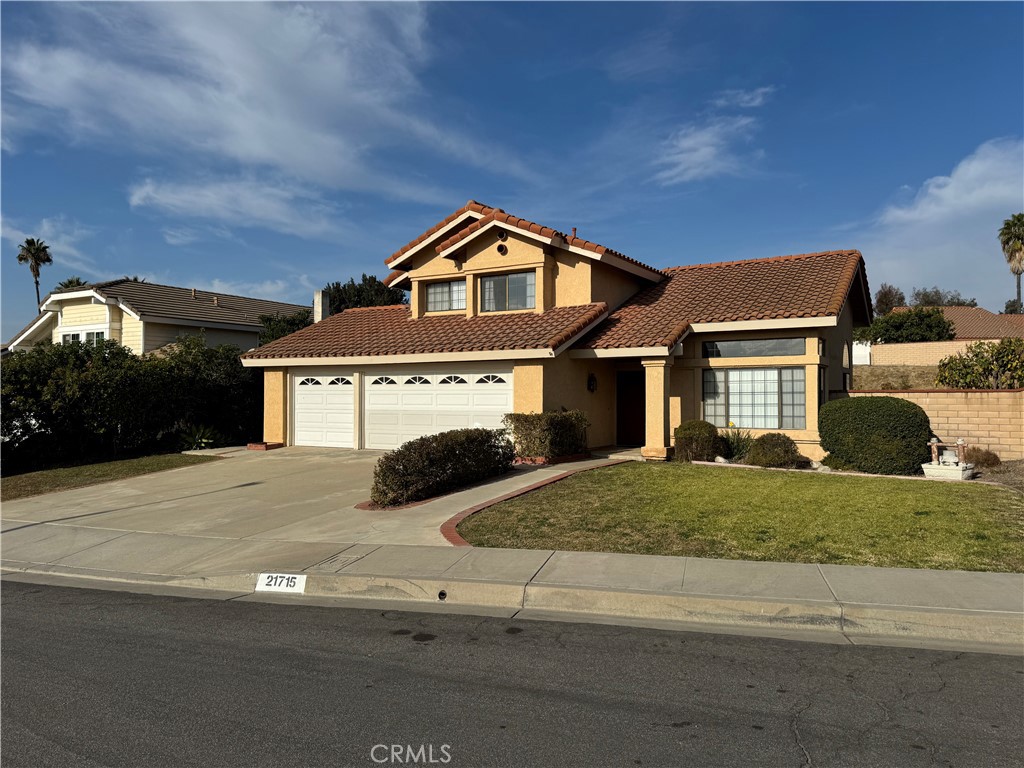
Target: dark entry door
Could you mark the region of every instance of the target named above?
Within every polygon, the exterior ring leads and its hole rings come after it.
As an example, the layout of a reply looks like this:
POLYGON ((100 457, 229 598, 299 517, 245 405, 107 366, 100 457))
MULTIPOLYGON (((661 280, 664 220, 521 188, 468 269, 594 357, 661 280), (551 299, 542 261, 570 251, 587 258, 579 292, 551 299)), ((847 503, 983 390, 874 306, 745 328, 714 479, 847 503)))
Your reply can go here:
POLYGON ((645 419, 646 415, 645 394, 645 376, 643 371, 619 371, 616 378, 616 443, 622 446, 642 446, 645 441, 645 419))

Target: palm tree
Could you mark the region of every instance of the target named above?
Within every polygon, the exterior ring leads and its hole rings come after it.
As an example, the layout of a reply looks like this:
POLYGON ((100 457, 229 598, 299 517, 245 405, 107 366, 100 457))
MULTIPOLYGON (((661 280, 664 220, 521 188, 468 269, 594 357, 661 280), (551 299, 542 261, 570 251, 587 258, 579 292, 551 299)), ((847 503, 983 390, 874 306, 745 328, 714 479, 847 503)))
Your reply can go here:
POLYGON ((54 289, 55 291, 59 291, 83 287, 88 285, 83 279, 77 276, 72 276, 57 284, 54 289))
POLYGON ((44 241, 28 237, 21 246, 18 255, 18 262, 28 264, 35 283, 35 288, 37 300, 37 307, 40 303, 39 286, 40 268, 44 265, 52 264, 52 259, 48 247, 44 241))
POLYGON ((1005 220, 999 232, 999 238, 1005 258, 1012 272, 1016 278, 1016 301, 1019 306, 1021 302, 1021 276, 1024 271, 1024 213, 1018 213, 1005 220))

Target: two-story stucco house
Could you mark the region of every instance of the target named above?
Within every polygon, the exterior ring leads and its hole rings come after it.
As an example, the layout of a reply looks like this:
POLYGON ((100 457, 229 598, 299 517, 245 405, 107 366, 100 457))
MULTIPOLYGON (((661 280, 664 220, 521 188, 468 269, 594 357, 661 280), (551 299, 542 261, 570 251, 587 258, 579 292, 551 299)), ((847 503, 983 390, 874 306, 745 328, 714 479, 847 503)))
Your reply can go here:
POLYGON ((227 344, 247 350, 257 346, 261 329, 260 315, 289 315, 310 307, 299 305, 123 279, 48 294, 41 305, 39 315, 12 339, 8 347, 11 351, 29 348, 44 340, 52 342, 114 340, 140 354, 151 352, 175 341, 180 336, 204 333, 208 346, 227 344))
POLYGON ((870 322, 871 310, 863 260, 858 251, 841 251, 657 269, 605 247, 472 201, 387 258, 390 284, 410 290, 409 305, 349 310, 243 355, 243 364, 265 368, 264 440, 288 444, 391 449, 416 436, 475 425, 499 427, 503 413, 581 408, 590 417, 590 446, 639 445, 645 458, 662 459, 670 455, 672 429, 684 420, 702 417, 720 426, 789 433, 808 456, 821 456, 816 428, 819 405, 848 388, 853 326, 870 322))

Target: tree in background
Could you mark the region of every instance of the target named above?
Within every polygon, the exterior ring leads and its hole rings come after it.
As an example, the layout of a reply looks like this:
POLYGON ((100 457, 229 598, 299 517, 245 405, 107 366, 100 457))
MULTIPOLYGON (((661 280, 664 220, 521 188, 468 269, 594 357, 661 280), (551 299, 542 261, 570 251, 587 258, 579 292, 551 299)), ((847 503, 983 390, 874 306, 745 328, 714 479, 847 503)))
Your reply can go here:
POLYGON ((918 307, 931 307, 958 306, 977 307, 977 302, 975 298, 965 298, 957 291, 945 291, 936 286, 931 288, 913 288, 911 299, 911 306, 918 307))
POLYGON ((871 325, 855 330, 857 340, 875 343, 900 343, 945 341, 954 339, 953 325, 939 308, 916 307, 904 311, 894 312, 875 318, 871 325))
POLYGON ((1024 314, 1024 306, 1019 299, 1011 299, 1006 302, 1003 312, 1005 314, 1024 314))
POLYGON ((288 335, 308 326, 312 323, 312 312, 308 309, 304 309, 292 314, 284 314, 260 315, 259 319, 262 325, 259 337, 259 344, 264 345, 284 336, 288 335))
POLYGON ((1007 338, 997 342, 980 342, 971 345, 963 352, 940 361, 936 380, 938 385, 961 389, 1015 389, 1024 387, 1024 338, 1007 338))
POLYGON ((54 291, 60 291, 84 287, 88 284, 80 277, 76 276, 72 276, 60 282, 55 286, 54 291))
POLYGON ((37 306, 40 304, 39 281, 41 267, 52 263, 52 258, 47 245, 44 241, 28 237, 20 247, 18 255, 18 263, 28 264, 31 273, 34 280, 37 306))
POLYGON ((1016 303, 1019 308, 1022 302, 1021 287, 1021 276, 1024 271, 1024 213, 1018 213, 1005 220, 999 232, 999 238, 1003 253, 1011 272, 1015 275, 1016 285, 1016 303))
POLYGON ((877 316, 881 316, 886 315, 896 307, 902 306, 906 306, 906 299, 902 290, 888 283, 882 283, 875 295, 874 310, 877 316))
POLYGON ((360 283, 356 283, 354 279, 349 279, 348 283, 332 282, 323 288, 329 293, 329 303, 331 314, 336 314, 353 307, 385 306, 406 303, 407 297, 405 291, 387 286, 375 276, 363 274, 360 283))

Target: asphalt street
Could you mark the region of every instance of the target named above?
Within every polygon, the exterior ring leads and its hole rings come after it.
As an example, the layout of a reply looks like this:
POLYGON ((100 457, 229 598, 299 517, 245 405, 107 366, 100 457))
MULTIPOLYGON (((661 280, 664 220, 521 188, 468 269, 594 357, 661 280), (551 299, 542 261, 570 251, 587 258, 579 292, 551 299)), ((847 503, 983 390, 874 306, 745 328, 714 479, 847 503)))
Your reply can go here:
POLYGON ((368 766, 381 765, 526 766, 1019 766, 1024 749, 1024 666, 1020 657, 797 642, 592 625, 164 597, 3 582, 2 596, 2 760, 3 768, 65 766, 368 766))

